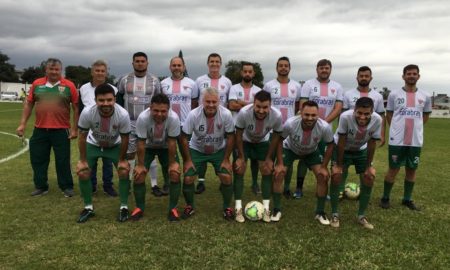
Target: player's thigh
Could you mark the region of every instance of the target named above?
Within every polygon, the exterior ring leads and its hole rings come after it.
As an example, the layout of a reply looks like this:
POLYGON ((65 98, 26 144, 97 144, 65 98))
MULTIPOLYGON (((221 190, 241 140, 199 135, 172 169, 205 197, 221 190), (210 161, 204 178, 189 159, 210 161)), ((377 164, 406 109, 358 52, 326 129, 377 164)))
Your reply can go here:
POLYGON ((416 170, 418 167, 420 162, 421 148, 422 147, 409 147, 407 148, 406 159, 406 165, 405 163, 406 168, 416 170))

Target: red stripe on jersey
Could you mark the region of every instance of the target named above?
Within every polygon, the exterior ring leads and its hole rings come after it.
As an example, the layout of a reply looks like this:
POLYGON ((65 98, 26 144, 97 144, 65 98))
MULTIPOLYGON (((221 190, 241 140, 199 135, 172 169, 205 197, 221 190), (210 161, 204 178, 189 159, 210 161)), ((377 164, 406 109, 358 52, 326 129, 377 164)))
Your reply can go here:
POLYGON ((281 90, 281 97, 289 97, 288 87, 288 83, 282 83, 280 84, 281 90))
POLYGON ((213 87, 217 89, 220 89, 218 87, 219 83, 219 79, 211 79, 211 87, 213 87))
POLYGON ((172 103, 172 109, 180 118, 181 116, 181 104, 176 104, 172 103))
POLYGON ((284 124, 288 117, 287 118, 288 114, 288 108, 279 108, 280 111, 282 116, 282 123, 284 124))
POLYGON ((323 119, 324 121, 326 117, 326 108, 322 107, 319 107, 319 118, 323 119))
POLYGON ((407 92, 406 95, 407 105, 405 106, 410 107, 414 107, 416 106, 415 101, 415 92, 407 92))
MULTIPOLYGON (((414 129, 414 125, 415 123, 414 119, 405 119, 404 137, 403 141, 405 145, 411 145, 413 140, 414 129)), ((406 106, 409 107, 414 107, 416 106, 415 101, 415 92, 407 92, 406 95, 406 106)))
POLYGON ((172 94, 179 94, 181 90, 181 80, 173 80, 172 87, 172 94))
POLYGON ((111 118, 109 117, 100 117, 100 132, 110 132, 110 122, 111 118))
POLYGON ((328 83, 320 83, 320 96, 323 97, 328 97, 328 83))
POLYGON ((311 140, 312 130, 306 130, 308 131, 303 131, 301 143, 303 145, 309 145, 311 140))
POLYGON ((214 134, 214 127, 215 117, 211 117, 207 118, 207 134, 214 134))
POLYGON ((251 88, 243 88, 244 92, 244 101, 249 102, 250 98, 250 92, 251 88))
POLYGON ((366 127, 362 127, 358 126, 358 130, 355 136, 355 140, 363 140, 365 137, 367 131, 366 127))
POLYGON ((262 134, 262 133, 264 129, 264 120, 256 119, 255 134, 259 134, 258 135, 262 134))
POLYGON ((360 97, 368 97, 368 92, 360 92, 360 97))
POLYGON ((161 124, 155 123, 153 138, 154 136, 154 139, 162 139, 164 130, 164 123, 159 123, 161 124))

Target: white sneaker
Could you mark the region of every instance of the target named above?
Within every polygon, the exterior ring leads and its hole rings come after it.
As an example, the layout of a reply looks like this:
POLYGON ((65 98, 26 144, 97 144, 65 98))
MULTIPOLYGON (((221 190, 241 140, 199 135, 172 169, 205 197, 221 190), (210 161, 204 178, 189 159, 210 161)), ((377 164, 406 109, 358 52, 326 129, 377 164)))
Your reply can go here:
POLYGON ((270 210, 265 209, 263 213, 263 221, 266 222, 271 222, 271 217, 270 210))
POLYGON ((235 212, 235 220, 240 223, 246 222, 245 221, 245 217, 244 219, 242 208, 238 209, 236 209, 235 212))
POLYGON ((338 228, 340 227, 340 223, 339 216, 337 214, 333 214, 331 218, 330 226, 334 228, 338 228))
POLYGON ((281 218, 282 215, 280 210, 278 209, 274 209, 273 213, 270 219, 272 220, 270 221, 277 222, 278 222, 281 218))
POLYGON ((330 225, 330 222, 327 217, 325 213, 319 213, 321 214, 316 214, 315 219, 319 221, 322 225, 330 225))
POLYGON ((363 217, 358 218, 358 222, 362 227, 370 230, 374 229, 374 226, 370 223, 368 221, 366 217, 365 216, 361 216, 363 217))

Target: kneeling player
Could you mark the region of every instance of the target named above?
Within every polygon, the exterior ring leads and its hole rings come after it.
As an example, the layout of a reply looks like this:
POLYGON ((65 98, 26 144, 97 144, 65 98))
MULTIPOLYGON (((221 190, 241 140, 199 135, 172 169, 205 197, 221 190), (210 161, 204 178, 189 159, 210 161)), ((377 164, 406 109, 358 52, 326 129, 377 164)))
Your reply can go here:
POLYGON ((381 116, 373 111, 374 104, 371 98, 367 97, 363 97, 358 99, 355 105, 355 109, 344 112, 339 119, 339 125, 334 137, 335 144, 336 144, 333 155, 331 184, 330 191, 332 213, 331 224, 332 227, 339 227, 339 217, 338 213, 339 195, 339 187, 343 173, 346 174, 350 165, 355 165, 356 173, 360 175, 361 191, 359 200, 358 221, 364 228, 373 229, 373 225, 369 223, 365 215, 365 211, 368 205, 373 184, 375 177, 375 170, 372 165, 374 155, 376 147, 376 140, 381 140, 381 134, 382 120, 381 116))
POLYGON ((78 124, 80 132, 78 141, 80 157, 76 169, 79 179, 80 190, 84 201, 85 206, 78 219, 78 223, 86 222, 89 218, 95 215, 92 203, 92 188, 90 180, 90 168, 97 163, 97 158, 106 158, 110 159, 118 170, 119 181, 120 208, 118 221, 123 222, 128 219, 128 195, 130 186, 129 175, 129 165, 126 159, 126 151, 128 146, 129 134, 131 130, 129 116, 126 110, 115 103, 115 92, 112 86, 108 84, 101 84, 95 88, 95 95, 96 105, 84 110, 80 116, 78 124))

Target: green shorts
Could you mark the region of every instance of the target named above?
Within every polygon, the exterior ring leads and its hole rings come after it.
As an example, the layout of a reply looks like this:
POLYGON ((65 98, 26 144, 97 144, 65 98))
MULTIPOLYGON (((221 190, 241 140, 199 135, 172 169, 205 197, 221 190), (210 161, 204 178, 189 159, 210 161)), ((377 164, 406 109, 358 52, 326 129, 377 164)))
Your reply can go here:
POLYGON ((206 165, 207 162, 209 162, 213 165, 216 175, 221 174, 231 174, 231 172, 228 172, 225 168, 221 168, 220 166, 224 158, 225 150, 226 149, 219 150, 218 152, 211 154, 205 154, 190 148, 190 153, 192 161, 194 166, 197 170, 192 169, 192 168, 188 170, 185 174, 185 176, 194 176, 198 175, 197 169, 202 167, 202 165, 206 165))
POLYGON ((269 141, 265 141, 267 142, 254 143, 246 142, 243 143, 243 147, 245 160, 251 159, 252 160, 264 161, 266 157, 270 145, 269 141))
POLYGON ((401 166, 405 166, 406 168, 413 169, 417 169, 419 164, 420 160, 421 147, 403 146, 397 146, 389 145, 388 157, 389 161, 389 167, 392 169, 400 168, 401 166))
POLYGON ((319 153, 319 149, 317 149, 312 153, 302 156, 300 156, 295 153, 289 149, 283 148, 283 160, 284 166, 289 167, 291 167, 294 161, 297 160, 302 160, 308 168, 311 168, 313 165, 322 164, 323 160, 323 156, 319 153))
POLYGON ((118 145, 108 148, 102 148, 89 143, 87 143, 86 150, 86 156, 89 168, 92 168, 97 162, 98 158, 107 158, 111 160, 116 168, 117 168, 118 160, 120 152, 120 145, 118 145))
MULTIPOLYGON (((344 151, 344 162, 343 160, 344 171, 348 170, 349 169, 347 168, 354 164, 356 173, 359 174, 364 173, 367 167, 367 149, 363 149, 365 150, 355 151, 344 151)), ((337 147, 335 144, 335 147, 333 151, 332 160, 332 164, 335 164, 337 161, 337 147)))
MULTIPOLYGON (((168 149, 166 148, 155 149, 151 148, 146 148, 145 153, 144 164, 147 169, 149 169, 150 165, 156 157, 157 156, 160 163, 163 168, 168 168, 169 164, 167 163, 169 162, 168 155, 168 149)), ((179 163, 179 159, 178 154, 176 152, 175 161, 179 163)))

